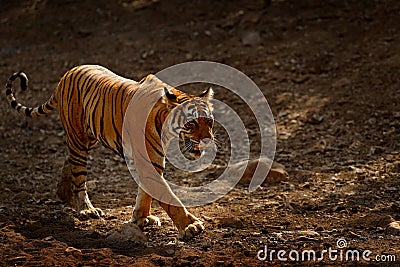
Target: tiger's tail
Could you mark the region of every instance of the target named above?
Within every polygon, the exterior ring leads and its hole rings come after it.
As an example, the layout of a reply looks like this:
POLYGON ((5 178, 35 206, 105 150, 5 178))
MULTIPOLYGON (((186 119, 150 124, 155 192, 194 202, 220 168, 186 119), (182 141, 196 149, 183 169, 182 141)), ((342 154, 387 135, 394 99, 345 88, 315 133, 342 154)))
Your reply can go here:
POLYGON ((56 98, 53 93, 48 100, 41 105, 36 107, 27 107, 17 101, 15 97, 14 92, 12 88, 12 84, 15 79, 18 78, 20 79, 20 85, 22 90, 25 91, 28 87, 28 79, 25 73, 21 72, 17 72, 12 74, 8 80, 6 86, 6 93, 7 99, 11 106, 13 108, 18 111, 22 115, 28 117, 33 117, 31 118, 37 117, 44 116, 49 113, 56 108, 57 104, 56 98))

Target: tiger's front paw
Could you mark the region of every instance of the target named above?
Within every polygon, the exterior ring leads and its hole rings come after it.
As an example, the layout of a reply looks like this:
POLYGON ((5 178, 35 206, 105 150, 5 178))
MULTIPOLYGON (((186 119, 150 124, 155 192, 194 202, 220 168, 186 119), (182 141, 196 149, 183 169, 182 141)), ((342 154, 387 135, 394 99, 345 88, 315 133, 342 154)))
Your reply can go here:
POLYGON ((188 212, 186 220, 190 223, 183 227, 178 227, 179 235, 178 233, 178 238, 184 239, 188 240, 201 233, 205 228, 203 224, 203 222, 193 215, 189 213, 188 212))
POLYGON ((143 228, 145 226, 153 225, 157 226, 161 226, 161 222, 160 222, 159 218, 153 215, 148 215, 150 216, 140 218, 138 219, 133 219, 132 221, 140 227, 143 228))
POLYGON ((191 224, 190 224, 184 229, 180 231, 179 232, 178 238, 185 239, 187 240, 190 239, 199 234, 205 229, 202 221, 198 220, 199 221, 196 221, 191 224))
POLYGON ((78 215, 80 219, 85 220, 91 218, 97 219, 105 216, 104 212, 101 209, 92 207, 94 208, 90 208, 79 211, 78 215))

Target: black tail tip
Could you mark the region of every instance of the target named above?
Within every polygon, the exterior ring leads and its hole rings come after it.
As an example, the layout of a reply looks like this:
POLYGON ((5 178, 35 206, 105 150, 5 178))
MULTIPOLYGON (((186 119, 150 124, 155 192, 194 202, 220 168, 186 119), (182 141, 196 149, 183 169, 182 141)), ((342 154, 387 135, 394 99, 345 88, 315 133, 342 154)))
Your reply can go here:
POLYGON ((23 91, 27 90, 28 86, 28 78, 26 74, 22 72, 20 72, 18 73, 18 77, 19 77, 21 82, 20 83, 21 88, 23 91))

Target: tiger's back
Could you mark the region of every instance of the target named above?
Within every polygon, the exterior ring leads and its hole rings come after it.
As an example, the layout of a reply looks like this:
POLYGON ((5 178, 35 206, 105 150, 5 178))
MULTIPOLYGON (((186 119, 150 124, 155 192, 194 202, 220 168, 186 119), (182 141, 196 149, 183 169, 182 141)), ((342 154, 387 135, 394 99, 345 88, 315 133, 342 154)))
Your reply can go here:
POLYGON ((122 125, 125 112, 130 100, 133 96, 139 86, 138 82, 119 76, 103 67, 94 65, 83 65, 72 69, 65 74, 58 84, 55 94, 58 104, 57 108, 64 128, 72 131, 71 135, 66 137, 74 139, 70 141, 78 144, 83 134, 87 134, 90 142, 100 141, 105 146, 113 150, 120 155, 123 156, 122 145, 122 125))

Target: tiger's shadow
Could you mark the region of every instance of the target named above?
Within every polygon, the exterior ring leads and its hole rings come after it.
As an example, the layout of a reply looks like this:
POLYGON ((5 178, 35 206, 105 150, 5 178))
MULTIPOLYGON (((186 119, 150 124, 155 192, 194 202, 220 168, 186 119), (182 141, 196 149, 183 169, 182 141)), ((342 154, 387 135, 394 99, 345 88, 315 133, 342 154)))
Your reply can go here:
POLYGON ((98 252, 108 254, 106 251, 110 250, 114 253, 130 257, 141 256, 151 254, 156 254, 162 256, 167 256, 167 247, 161 244, 158 246, 150 246, 145 242, 119 240, 111 239, 107 239, 108 234, 96 230, 88 229, 83 229, 75 224, 74 218, 69 214, 61 211, 56 213, 56 219, 54 216, 44 217, 39 217, 33 216, 19 223, 15 223, 12 228, 16 233, 20 233, 25 239, 26 245, 27 250, 31 247, 38 249, 51 248, 57 250, 61 250, 65 253, 85 255, 93 254, 98 252))

